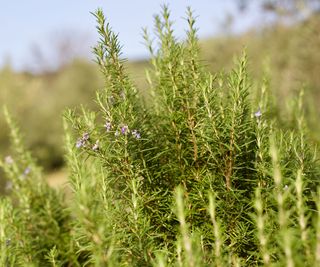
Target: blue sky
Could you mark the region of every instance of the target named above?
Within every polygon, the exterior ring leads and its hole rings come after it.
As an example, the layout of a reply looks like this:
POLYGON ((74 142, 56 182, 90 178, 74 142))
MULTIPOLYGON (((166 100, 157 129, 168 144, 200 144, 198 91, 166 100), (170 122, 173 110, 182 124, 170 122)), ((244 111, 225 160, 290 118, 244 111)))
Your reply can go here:
MULTIPOLYGON (((166 2, 157 0, 116 0, 50 0, 0 0, 0 66, 9 61, 15 69, 20 70, 37 65, 40 59, 50 65, 54 65, 57 58, 57 47, 61 47, 66 40, 71 41, 71 53, 90 56, 91 47, 95 44, 97 37, 95 30, 95 19, 90 13, 101 7, 115 32, 119 33, 119 38, 122 45, 124 56, 130 59, 142 58, 147 56, 147 52, 142 42, 141 32, 142 27, 148 27, 151 31, 153 27, 153 15, 159 13, 161 5, 165 3, 169 4, 178 38, 183 36, 186 23, 183 19, 187 6, 191 6, 198 18, 197 23, 200 37, 208 37, 223 32, 222 24, 227 14, 236 14, 237 11, 234 0, 179 0, 166 2)), ((253 10, 239 16, 235 23, 235 31, 242 31, 255 24, 258 18, 257 8, 253 8, 253 10)))

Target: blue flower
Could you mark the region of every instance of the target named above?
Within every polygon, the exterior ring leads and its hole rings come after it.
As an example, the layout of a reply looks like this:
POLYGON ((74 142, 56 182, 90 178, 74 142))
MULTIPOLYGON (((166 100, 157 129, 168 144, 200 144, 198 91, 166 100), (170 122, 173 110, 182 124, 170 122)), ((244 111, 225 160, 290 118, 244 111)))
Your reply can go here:
POLYGON ((24 171, 23 175, 25 176, 29 174, 31 170, 30 166, 29 168, 28 166, 24 171))
POLYGON ((99 141, 98 139, 94 145, 93 144, 92 150, 95 151, 99 150, 99 141))
POLYGON ((112 125, 111 122, 107 121, 104 126, 105 126, 107 132, 108 132, 112 129, 112 125))
POLYGON ((254 116, 257 118, 261 117, 262 115, 260 108, 259 109, 258 111, 254 113, 254 116))
POLYGON ((83 140, 82 139, 81 137, 80 139, 78 139, 76 143, 76 147, 79 148, 83 146, 84 144, 83 140))
POLYGON ((76 143, 76 147, 79 148, 85 146, 87 141, 91 138, 90 137, 89 133, 84 133, 82 137, 80 139, 79 137, 76 143))
POLYGON ((140 133, 136 130, 134 130, 133 129, 132 134, 136 139, 140 139, 141 137, 140 133))
POLYGON ((129 132, 129 129, 127 125, 124 125, 121 129, 121 133, 125 135, 126 134, 129 132))

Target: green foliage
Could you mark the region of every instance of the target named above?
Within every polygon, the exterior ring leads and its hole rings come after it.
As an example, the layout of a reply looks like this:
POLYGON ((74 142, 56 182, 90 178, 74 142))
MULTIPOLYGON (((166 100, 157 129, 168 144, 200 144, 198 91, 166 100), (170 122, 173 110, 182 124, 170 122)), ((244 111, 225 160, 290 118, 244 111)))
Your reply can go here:
MULTIPOLYGON (((293 128, 296 126, 291 119, 291 108, 289 104, 289 99, 292 99, 303 86, 306 92, 304 107, 306 114, 306 122, 311 131, 309 136, 316 141, 319 141, 319 127, 318 120, 320 112, 319 105, 319 87, 320 81, 318 65, 319 57, 318 48, 320 44, 320 15, 316 12, 303 20, 299 20, 289 24, 279 22, 256 29, 253 29, 241 35, 224 35, 205 40, 201 40, 201 56, 205 61, 209 68, 214 73, 223 69, 228 71, 233 68, 233 61, 234 55, 240 54, 244 46, 250 59, 248 66, 253 81, 253 88, 259 92, 261 87, 261 82, 266 74, 265 71, 261 71, 267 64, 268 80, 272 93, 275 98, 274 103, 276 108, 271 111, 279 126, 284 129, 293 128)), ((294 1, 284 1, 290 6, 294 1)), ((276 6, 279 1, 272 1, 276 6)))
MULTIPOLYGON (((6 105, 10 111, 14 112, 16 118, 23 131, 26 141, 26 146, 31 148, 35 155, 40 161, 45 170, 50 170, 59 167, 63 164, 63 146, 62 141, 63 129, 61 121, 61 117, 66 106, 75 107, 81 103, 90 107, 95 108, 93 101, 95 94, 95 89, 101 87, 103 83, 96 68, 84 61, 76 60, 63 69, 53 73, 49 73, 41 75, 18 74, 13 71, 9 67, 0 71, 0 106, 6 105)), ((8 131, 2 115, 0 119, 0 148, 3 153, 9 153, 8 131)))
POLYGON ((66 200, 62 194, 47 186, 37 165, 23 146, 18 129, 6 111, 6 117, 10 127, 14 154, 0 162, 1 166, 12 184, 11 196, 0 201, 1 243, 0 250, 2 265, 13 266, 241 266, 302 266, 316 266, 319 262, 320 232, 318 178, 320 173, 317 158, 307 137, 301 93, 293 113, 296 127, 292 130, 284 131, 276 127, 278 122, 270 119, 273 107, 269 96, 268 83, 265 79, 258 99, 251 99, 252 83, 248 77, 246 53, 244 53, 230 73, 211 74, 203 65, 196 33, 195 22, 191 10, 187 11, 188 30, 185 41, 180 42, 175 38, 168 8, 164 5, 161 16, 155 16, 155 32, 160 46, 154 48, 146 29, 143 36, 151 55, 151 69, 147 71, 149 99, 147 103, 126 72, 117 35, 113 33, 101 10, 95 11, 100 39, 94 50, 96 60, 105 79, 105 87, 97 92, 96 99, 99 110, 66 110, 64 118, 66 159, 69 172, 69 181, 72 193, 66 200))

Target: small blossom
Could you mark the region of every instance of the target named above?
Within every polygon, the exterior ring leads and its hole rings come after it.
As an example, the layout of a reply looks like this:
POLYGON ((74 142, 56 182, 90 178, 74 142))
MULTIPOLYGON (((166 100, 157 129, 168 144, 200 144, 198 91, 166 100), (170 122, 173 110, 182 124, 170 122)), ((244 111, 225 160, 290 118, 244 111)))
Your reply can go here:
POLYGON ((120 133, 119 132, 117 129, 115 132, 115 136, 118 137, 120 133))
POLYGON ((5 159, 5 163, 9 165, 14 163, 14 161, 12 157, 10 156, 6 156, 5 159))
POLYGON ((258 111, 254 113, 254 116, 257 118, 261 117, 262 114, 260 108, 258 111))
POLYGON ((76 147, 79 148, 83 146, 84 144, 84 143, 82 139, 78 139, 76 143, 76 147))
POLYGON ((28 167, 24 170, 24 174, 23 172, 24 176, 25 176, 29 174, 31 170, 31 169, 32 168, 28 167))
POLYGON ((84 140, 82 141, 86 141, 89 140, 90 136, 89 133, 84 133, 82 139, 84 140))
POLYGON ((106 131, 108 132, 112 129, 112 125, 111 122, 107 121, 105 124, 106 131))
POLYGON ((94 145, 93 144, 92 150, 95 151, 99 150, 99 141, 98 139, 94 145))
POLYGON ((129 129, 127 125, 124 125, 121 129, 121 133, 123 134, 127 134, 129 131, 129 129))
POLYGON ((85 146, 87 141, 91 138, 90 137, 89 133, 84 133, 82 137, 78 139, 76 143, 76 147, 79 148, 85 146))
POLYGON ((140 133, 136 130, 134 130, 133 129, 132 134, 136 139, 140 139, 141 137, 140 133))
POLYGON ((288 189, 288 185, 285 185, 283 189, 284 190, 286 191, 288 189))

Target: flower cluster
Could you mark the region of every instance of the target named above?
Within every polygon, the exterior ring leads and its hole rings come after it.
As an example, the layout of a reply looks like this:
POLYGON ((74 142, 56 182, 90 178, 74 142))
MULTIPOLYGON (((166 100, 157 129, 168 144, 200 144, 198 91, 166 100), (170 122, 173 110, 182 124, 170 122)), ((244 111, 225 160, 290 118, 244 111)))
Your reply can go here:
MULTIPOLYGON (((130 130, 128 125, 124 124, 123 123, 120 129, 121 130, 115 130, 114 135, 117 137, 121 135, 119 134, 126 135, 127 135, 131 133, 134 138, 139 139, 141 138, 141 135, 139 131, 135 129, 131 131, 130 130)), ((110 120, 106 120, 104 127, 108 133, 109 132, 114 128, 110 120)), ((115 128, 117 128, 116 126, 115 128)))
POLYGON ((84 133, 82 137, 77 140, 76 145, 77 148, 85 147, 87 143, 90 138, 90 137, 89 133, 84 133))
MULTIPOLYGON (((90 137, 89 133, 84 133, 82 137, 77 140, 76 145, 77 148, 86 147, 87 147, 88 143, 89 143, 90 137)), ((99 149, 99 140, 98 140, 92 145, 91 149, 94 151, 98 151, 99 149)))
MULTIPOLYGON (((114 133, 115 137, 117 137, 121 135, 128 135, 131 133, 134 138, 137 139, 141 139, 141 135, 139 131, 135 129, 131 131, 130 130, 128 125, 124 124, 121 125, 120 129, 118 127, 114 127, 111 122, 110 120, 107 120, 104 125, 106 132, 111 132, 112 128, 117 128, 114 133)), ((90 137, 89 133, 85 132, 82 136, 83 137, 78 138, 76 142, 76 148, 86 147, 90 145, 92 150, 94 151, 98 151, 100 147, 99 144, 99 140, 98 140, 93 144, 91 141, 89 144, 90 138, 90 137)), ((7 161, 9 162, 12 160, 8 157, 7 161)))
POLYGON ((140 133, 136 130, 134 130, 133 129, 132 134, 136 139, 140 139, 141 137, 140 133))

